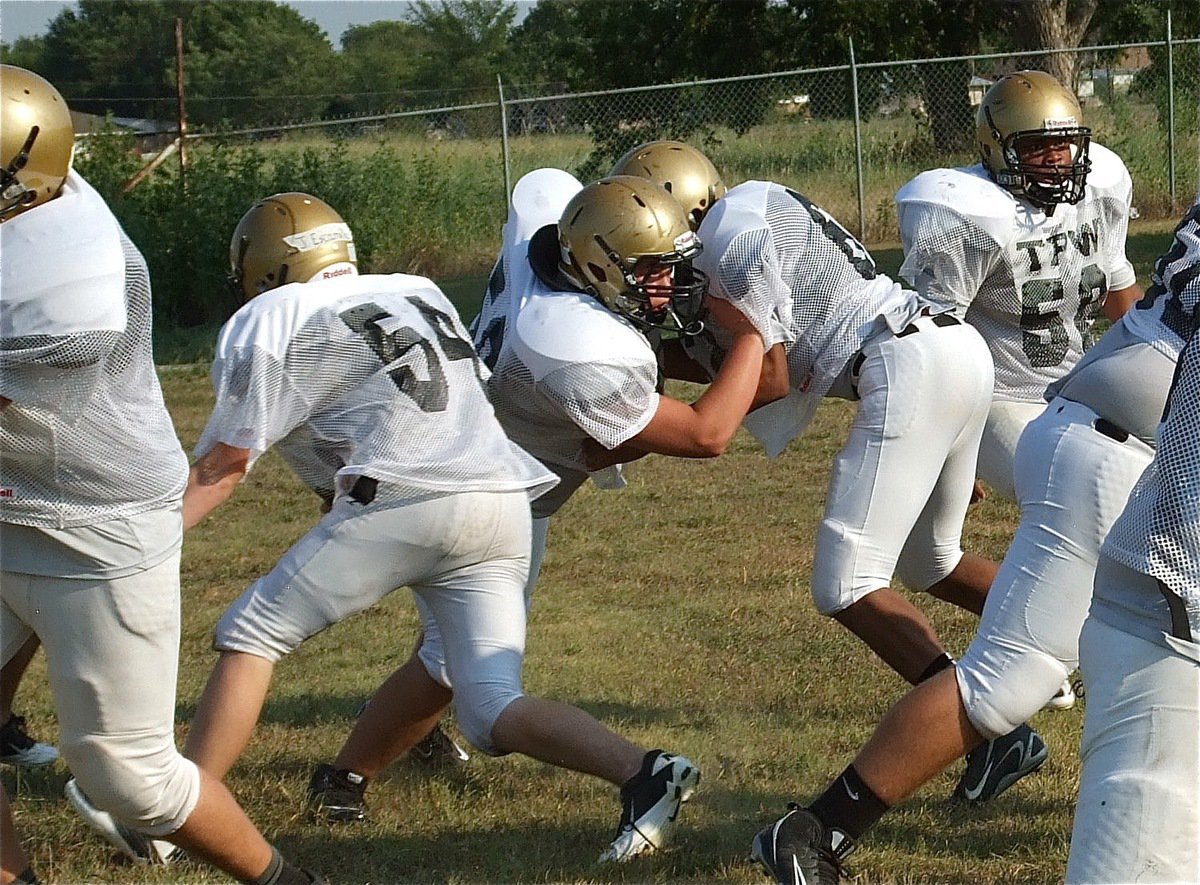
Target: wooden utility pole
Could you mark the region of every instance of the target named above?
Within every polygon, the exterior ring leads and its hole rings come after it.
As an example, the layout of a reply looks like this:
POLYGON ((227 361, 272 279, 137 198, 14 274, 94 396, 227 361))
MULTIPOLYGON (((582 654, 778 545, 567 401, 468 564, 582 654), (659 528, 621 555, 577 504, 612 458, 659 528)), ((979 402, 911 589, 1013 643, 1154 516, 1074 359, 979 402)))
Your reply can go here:
POLYGON ((176 73, 177 105, 179 158, 181 173, 181 179, 186 193, 187 151, 186 145, 187 131, 187 120, 185 102, 184 67, 183 56, 184 49, 183 32, 183 21, 182 17, 176 17, 175 23, 176 73))

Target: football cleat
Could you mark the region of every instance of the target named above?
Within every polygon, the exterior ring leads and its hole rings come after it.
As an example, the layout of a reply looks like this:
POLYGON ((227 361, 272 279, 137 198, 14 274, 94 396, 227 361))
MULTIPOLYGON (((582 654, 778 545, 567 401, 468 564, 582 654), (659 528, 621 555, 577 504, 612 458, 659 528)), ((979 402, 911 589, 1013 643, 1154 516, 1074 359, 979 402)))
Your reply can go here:
POLYGON ((337 769, 327 764, 319 764, 312 775, 308 789, 308 800, 310 808, 319 816, 323 816, 328 822, 351 822, 362 821, 366 815, 365 791, 369 782, 366 777, 347 769, 337 769))
POLYGON ((466 764, 470 758, 469 754, 438 725, 409 750, 412 759, 431 769, 447 769, 459 767, 466 764))
POLYGON ((37 741, 28 734, 24 717, 13 714, 0 730, 0 762, 21 767, 34 768, 49 765, 58 759, 59 753, 54 746, 37 741))
POLYGON ((1044 704, 1043 709, 1050 710, 1067 710, 1073 708, 1076 702, 1076 694, 1068 677, 1062 684, 1053 696, 1044 704))
POLYGON ((792 802, 787 814, 758 833, 752 842, 751 859, 758 863, 772 880, 780 885, 837 885, 845 871, 841 863, 855 849, 855 843, 841 830, 827 827, 810 811, 792 802))
POLYGON ((661 750, 651 750, 645 755, 640 772, 621 788, 622 814, 611 845, 600 855, 599 862, 624 862, 644 852, 656 850, 664 844, 676 818, 681 804, 689 800, 700 782, 700 773, 697 767, 685 757, 669 754, 661 750))
POLYGON ((165 840, 157 839, 128 827, 115 819, 112 815, 94 806, 77 784, 73 777, 66 784, 64 790, 66 798, 89 826, 137 865, 167 865, 181 861, 186 855, 183 849, 165 840))
POLYGON ((1040 736, 1027 725, 1022 725, 1010 733, 983 744, 966 755, 966 769, 953 793, 953 800, 970 803, 982 803, 997 797, 1020 779, 1038 770, 1048 758, 1048 750, 1040 736))

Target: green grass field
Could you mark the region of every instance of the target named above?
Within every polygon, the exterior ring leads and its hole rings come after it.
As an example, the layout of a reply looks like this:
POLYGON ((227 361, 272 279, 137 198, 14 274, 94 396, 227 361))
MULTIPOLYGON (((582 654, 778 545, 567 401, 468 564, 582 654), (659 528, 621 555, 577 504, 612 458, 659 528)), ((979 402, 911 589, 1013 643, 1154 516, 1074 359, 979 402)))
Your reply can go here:
MULTIPOLYGON (((410 651, 418 630, 408 592, 312 639, 280 665, 257 734, 228 782, 262 830, 288 854, 340 883, 608 883, 757 883, 765 880, 746 860, 751 836, 793 799, 807 801, 844 767, 905 686, 844 629, 814 612, 808 590, 813 540, 833 456, 843 442, 852 407, 832 400, 824 405, 812 430, 776 461, 768 461, 745 434, 716 462, 688 462, 652 456, 632 467, 630 488, 618 493, 582 488, 556 518, 530 624, 525 685, 530 692, 579 704, 638 742, 690 755, 705 776, 669 850, 615 869, 594 864, 618 817, 615 788, 522 758, 474 758, 464 771, 433 777, 403 759, 372 786, 370 822, 332 827, 309 819, 302 810, 305 786, 314 763, 331 759, 350 727, 355 709, 410 651)), ((879 825, 852 859, 857 882, 1041 883, 1062 879, 1079 772, 1076 754, 1083 712, 1072 711, 1040 714, 1033 720, 1052 750, 1046 768, 987 807, 966 809, 947 803, 958 769, 938 778, 879 825)), ((271 453, 260 462, 230 503, 187 536, 183 562, 184 617, 178 711, 180 741, 216 655, 209 648, 212 627, 226 606, 318 518, 318 503, 271 453)), ((67 772, 61 765, 34 774, 3 770, 25 844, 44 882, 221 881, 199 865, 153 870, 129 866, 75 817, 61 795, 67 772)), ((182 441, 191 449, 213 402, 204 364, 163 369, 164 389, 182 441)), ((1016 509, 992 497, 971 509, 966 526, 966 548, 998 559, 1016 525, 1016 509)), ((40 737, 57 737, 41 656, 37 657, 16 704, 40 737)), ((972 636, 973 619, 931 598, 922 601, 951 652, 961 653, 972 636)), ((1142 278, 1169 237, 1169 228, 1139 231, 1129 246, 1142 278)))

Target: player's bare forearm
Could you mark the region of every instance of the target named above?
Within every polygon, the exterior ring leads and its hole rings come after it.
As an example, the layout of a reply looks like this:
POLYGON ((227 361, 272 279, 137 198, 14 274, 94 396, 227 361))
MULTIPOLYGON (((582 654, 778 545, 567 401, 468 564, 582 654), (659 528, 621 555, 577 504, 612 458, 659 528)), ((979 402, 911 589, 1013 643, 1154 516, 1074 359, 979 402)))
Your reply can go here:
POLYGON ((1135 304, 1142 298, 1144 294, 1140 286, 1136 284, 1121 289, 1111 290, 1107 293, 1103 306, 1103 313, 1110 322, 1116 322, 1135 304))
POLYGON ((183 501, 183 526, 186 531, 198 524, 213 510, 229 498, 248 470, 249 451, 218 443, 213 449, 197 460, 190 470, 188 482, 183 501))
POLYGON ((789 393, 790 385, 785 345, 781 342, 772 346, 764 356, 758 387, 749 411, 752 411, 765 405, 783 398, 789 393))
POLYGON ((762 361, 762 341, 757 334, 738 336, 729 352, 720 372, 701 397, 690 405, 665 396, 660 397, 658 408, 650 423, 630 441, 642 450, 681 457, 698 458, 716 457, 724 452, 749 408, 758 385, 762 361))
POLYGON ((587 469, 593 472, 618 464, 628 463, 639 459, 650 453, 633 444, 628 442, 610 450, 594 440, 589 438, 583 442, 583 450, 587 469))

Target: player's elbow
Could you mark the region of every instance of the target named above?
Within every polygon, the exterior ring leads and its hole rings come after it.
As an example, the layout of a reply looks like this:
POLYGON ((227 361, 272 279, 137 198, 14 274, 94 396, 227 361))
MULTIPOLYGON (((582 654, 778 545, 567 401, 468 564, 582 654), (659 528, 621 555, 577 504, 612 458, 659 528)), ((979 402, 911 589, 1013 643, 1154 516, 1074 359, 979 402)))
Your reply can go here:
POLYGON ((737 428, 730 428, 701 428, 693 440, 693 457, 700 458, 715 458, 725 454, 732 440, 737 428))

